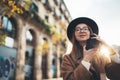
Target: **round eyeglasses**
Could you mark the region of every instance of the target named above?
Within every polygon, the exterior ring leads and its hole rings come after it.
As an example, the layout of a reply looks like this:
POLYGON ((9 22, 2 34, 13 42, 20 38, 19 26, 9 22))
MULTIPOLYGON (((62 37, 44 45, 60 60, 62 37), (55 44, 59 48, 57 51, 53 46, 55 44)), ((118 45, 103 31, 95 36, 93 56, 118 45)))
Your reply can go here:
POLYGON ((79 28, 75 28, 75 32, 83 32, 81 31, 85 32, 89 31, 89 28, 87 27, 80 28, 78 27, 79 28))

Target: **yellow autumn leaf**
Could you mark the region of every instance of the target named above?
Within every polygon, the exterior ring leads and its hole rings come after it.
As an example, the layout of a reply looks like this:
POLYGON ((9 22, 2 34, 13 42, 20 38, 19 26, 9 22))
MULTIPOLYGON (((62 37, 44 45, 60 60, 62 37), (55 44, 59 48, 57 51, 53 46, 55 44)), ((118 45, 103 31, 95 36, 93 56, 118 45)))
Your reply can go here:
POLYGON ((9 1, 8 4, 10 6, 14 5, 14 2, 13 1, 9 1))

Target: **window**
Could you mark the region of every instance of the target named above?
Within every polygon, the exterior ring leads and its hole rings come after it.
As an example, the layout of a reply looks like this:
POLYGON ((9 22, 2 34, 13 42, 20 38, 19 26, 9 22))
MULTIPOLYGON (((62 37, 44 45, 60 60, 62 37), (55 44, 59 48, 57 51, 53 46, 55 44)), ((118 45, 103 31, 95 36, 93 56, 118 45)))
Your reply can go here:
POLYGON ((7 35, 8 36, 12 38, 15 38, 16 31, 14 30, 16 30, 14 26, 10 20, 6 17, 3 17, 3 26, 2 24, 3 29, 7 35))
POLYGON ((61 1, 62 0, 54 0, 54 1, 56 5, 60 5, 61 1))
POLYGON ((36 12, 38 12, 38 8, 36 4, 34 3, 33 2, 31 6, 31 10, 32 10, 36 12))
POLYGON ((3 18, 2 16, 3 23, 2 24, 2 28, 0 30, 0 38, 1 36, 0 41, 0 45, 11 47, 14 47, 14 40, 16 36, 15 37, 16 33, 16 29, 14 25, 12 24, 15 24, 11 22, 11 19, 10 19, 5 16, 3 18))
POLYGON ((45 19, 48 23, 49 19, 48 21, 49 17, 47 16, 45 16, 45 19))

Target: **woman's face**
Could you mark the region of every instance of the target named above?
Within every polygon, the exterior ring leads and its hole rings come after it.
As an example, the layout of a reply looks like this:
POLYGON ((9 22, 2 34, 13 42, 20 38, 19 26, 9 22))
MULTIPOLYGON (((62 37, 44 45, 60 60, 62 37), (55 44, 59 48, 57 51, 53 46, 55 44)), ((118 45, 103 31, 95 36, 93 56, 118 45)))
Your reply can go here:
POLYGON ((78 24, 75 28, 75 37, 78 42, 85 42, 88 38, 89 40, 90 35, 90 31, 87 25, 83 23, 78 24))

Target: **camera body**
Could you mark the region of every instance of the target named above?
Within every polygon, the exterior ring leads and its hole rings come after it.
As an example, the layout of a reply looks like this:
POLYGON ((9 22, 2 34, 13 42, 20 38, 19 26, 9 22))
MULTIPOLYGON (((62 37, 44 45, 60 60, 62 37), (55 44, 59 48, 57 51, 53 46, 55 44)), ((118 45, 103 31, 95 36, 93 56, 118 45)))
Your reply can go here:
POLYGON ((93 48, 98 47, 100 42, 95 38, 93 37, 97 37, 93 34, 89 36, 91 37, 86 41, 86 50, 92 49, 93 48))

